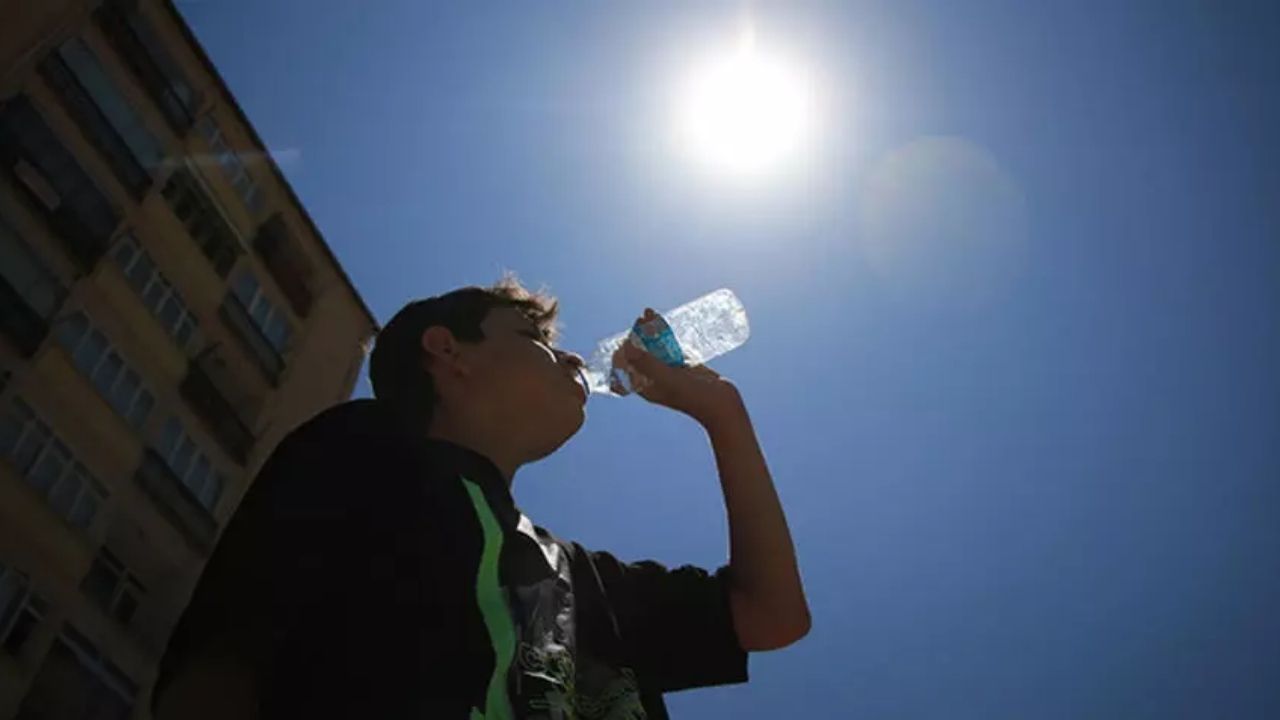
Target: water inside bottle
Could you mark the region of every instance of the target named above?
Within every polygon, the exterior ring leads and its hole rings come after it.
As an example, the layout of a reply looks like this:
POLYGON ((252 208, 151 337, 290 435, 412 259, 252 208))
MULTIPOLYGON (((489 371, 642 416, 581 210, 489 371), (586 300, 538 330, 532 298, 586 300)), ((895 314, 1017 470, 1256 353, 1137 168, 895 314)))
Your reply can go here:
POLYGON ((601 341, 587 361, 585 375, 589 389, 593 394, 624 395, 634 391, 625 373, 618 372, 613 363, 614 354, 629 338, 638 346, 654 354, 669 364, 693 366, 703 364, 741 345, 750 337, 750 327, 743 304, 730 289, 720 289, 679 307, 661 316, 661 324, 648 329, 639 326, 601 341))

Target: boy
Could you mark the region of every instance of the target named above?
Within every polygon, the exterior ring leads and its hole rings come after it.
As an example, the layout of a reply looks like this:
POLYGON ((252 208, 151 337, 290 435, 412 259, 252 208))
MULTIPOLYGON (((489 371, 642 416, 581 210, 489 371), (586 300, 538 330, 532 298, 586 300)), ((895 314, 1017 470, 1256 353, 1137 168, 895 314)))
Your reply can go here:
POLYGON ((369 363, 375 399, 350 401, 323 412, 291 433, 273 453, 229 524, 167 648, 153 698, 158 720, 213 718, 439 718, 465 720, 521 718, 666 718, 662 692, 747 680, 747 652, 783 648, 808 633, 809 615, 786 522, 741 397, 733 385, 706 367, 671 368, 635 347, 621 351, 614 361, 629 370, 642 397, 690 416, 706 430, 714 451, 729 516, 731 562, 712 573, 690 565, 671 570, 651 561, 629 563, 557 538, 522 515, 509 492, 517 469, 552 453, 582 427, 587 390, 580 381, 583 358, 554 348, 557 303, 508 279, 491 288, 469 287, 407 305, 381 330, 369 363))

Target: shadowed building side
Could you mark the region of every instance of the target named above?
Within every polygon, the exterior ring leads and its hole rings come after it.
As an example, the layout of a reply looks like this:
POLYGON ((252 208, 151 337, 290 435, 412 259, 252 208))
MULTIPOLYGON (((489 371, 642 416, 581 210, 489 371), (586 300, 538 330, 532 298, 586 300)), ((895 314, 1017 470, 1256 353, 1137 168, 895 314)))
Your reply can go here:
POLYGON ((260 465, 286 431, 322 408, 350 396, 376 321, 174 6, 164 0, 84 2, 23 2, 0 23, 0 717, 97 718, 144 718, 158 661, 215 543, 260 465))

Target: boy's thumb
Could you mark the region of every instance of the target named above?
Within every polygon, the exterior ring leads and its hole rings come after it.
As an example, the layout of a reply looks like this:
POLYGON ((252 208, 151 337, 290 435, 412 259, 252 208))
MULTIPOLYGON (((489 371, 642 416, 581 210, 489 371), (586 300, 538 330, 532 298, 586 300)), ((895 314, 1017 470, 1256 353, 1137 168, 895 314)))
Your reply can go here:
POLYGON ((659 372, 666 367, 659 359, 650 353, 629 343, 626 348, 626 359, 641 372, 650 375, 655 371, 659 372))

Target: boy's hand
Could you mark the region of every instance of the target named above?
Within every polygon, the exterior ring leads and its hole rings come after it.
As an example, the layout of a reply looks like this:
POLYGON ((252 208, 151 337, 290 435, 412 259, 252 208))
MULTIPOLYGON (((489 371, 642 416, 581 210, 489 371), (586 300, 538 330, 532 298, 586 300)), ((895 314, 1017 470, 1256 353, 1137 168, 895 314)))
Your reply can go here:
MULTIPOLYGON (((667 365, 646 351, 626 341, 613 357, 614 366, 628 372, 635 391, 648 401, 682 412, 704 426, 745 411, 740 394, 733 384, 705 365, 677 367, 667 365)), ((651 320, 658 315, 651 309, 646 309, 641 321, 651 320)))

